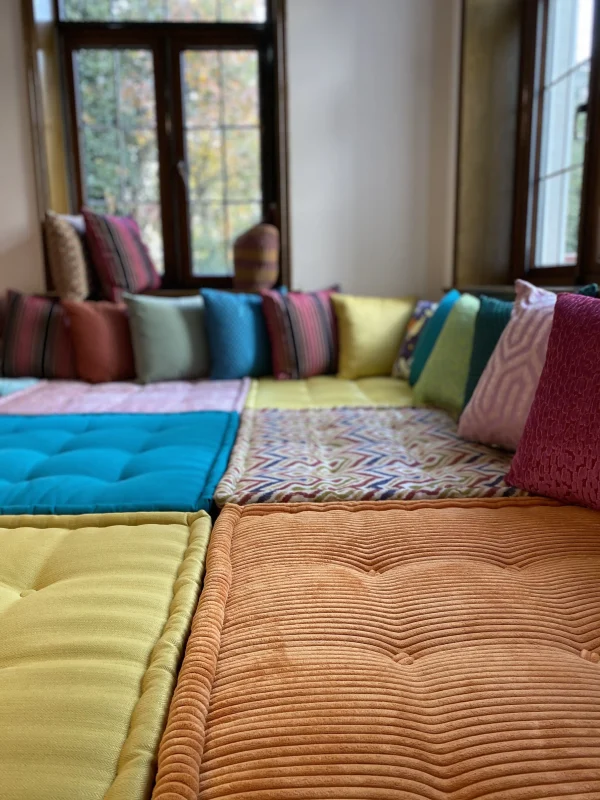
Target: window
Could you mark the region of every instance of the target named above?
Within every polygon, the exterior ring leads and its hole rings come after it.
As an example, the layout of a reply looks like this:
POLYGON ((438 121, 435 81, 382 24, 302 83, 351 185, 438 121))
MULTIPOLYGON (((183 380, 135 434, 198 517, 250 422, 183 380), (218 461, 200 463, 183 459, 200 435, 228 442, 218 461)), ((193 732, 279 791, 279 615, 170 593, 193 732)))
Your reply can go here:
POLYGON ((100 212, 132 215, 139 224, 167 288, 213 285, 226 287, 232 284, 234 239, 261 219, 277 223, 282 233, 282 279, 287 281, 285 123, 283 106, 281 0, 142 0, 63 0, 59 25, 60 41, 63 55, 72 155, 73 207, 85 204, 100 212))
POLYGON ((522 57, 520 143, 517 165, 513 260, 514 276, 538 276, 542 282, 562 282, 584 274, 582 254, 591 237, 596 238, 597 228, 589 211, 591 181, 598 156, 591 135, 591 121, 598 105, 595 90, 597 83, 594 73, 599 69, 594 54, 594 24, 600 2, 596 0, 531 0, 524 4, 523 49, 522 57))

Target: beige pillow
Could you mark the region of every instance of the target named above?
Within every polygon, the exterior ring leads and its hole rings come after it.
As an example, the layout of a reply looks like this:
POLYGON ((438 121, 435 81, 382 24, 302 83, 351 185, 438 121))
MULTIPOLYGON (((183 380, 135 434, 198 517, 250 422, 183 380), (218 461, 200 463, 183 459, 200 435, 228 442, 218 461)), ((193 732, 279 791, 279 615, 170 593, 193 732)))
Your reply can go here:
POLYGON ((59 297, 66 300, 81 301, 86 300, 90 293, 85 256, 80 235, 71 220, 78 220, 57 214, 47 210, 45 220, 45 229, 47 249, 50 270, 55 289, 59 297))

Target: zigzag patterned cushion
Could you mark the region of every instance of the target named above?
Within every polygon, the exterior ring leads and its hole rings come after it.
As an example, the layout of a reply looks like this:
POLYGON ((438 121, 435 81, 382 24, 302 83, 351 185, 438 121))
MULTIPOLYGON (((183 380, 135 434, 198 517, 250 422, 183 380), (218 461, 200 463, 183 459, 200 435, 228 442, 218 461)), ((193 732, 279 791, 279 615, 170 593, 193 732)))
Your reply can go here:
POLYGON ((544 364, 556 301, 556 295, 520 280, 516 280, 516 300, 511 319, 503 333, 460 420, 459 433, 463 438, 503 447, 509 450, 516 450, 532 404, 544 364))
POLYGON ((521 493, 506 485, 504 478, 510 464, 510 455, 483 446, 462 441, 457 435, 456 425, 446 413, 434 410, 375 408, 339 408, 333 409, 244 411, 239 433, 227 470, 215 492, 217 505, 275 502, 321 502, 373 500, 511 496, 521 493))
POLYGON ((274 376, 279 379, 301 379, 335 372, 337 368, 337 338, 336 321, 331 302, 331 291, 322 291, 311 293, 290 292, 284 295, 276 291, 266 290, 262 292, 263 310, 270 338, 274 376))
POLYGON ((102 283, 104 292, 108 300, 120 301, 123 290, 135 294, 146 290, 160 288, 161 279, 141 238, 140 230, 136 222, 130 218, 98 214, 84 208, 83 213, 86 226, 86 233, 92 257, 102 283))

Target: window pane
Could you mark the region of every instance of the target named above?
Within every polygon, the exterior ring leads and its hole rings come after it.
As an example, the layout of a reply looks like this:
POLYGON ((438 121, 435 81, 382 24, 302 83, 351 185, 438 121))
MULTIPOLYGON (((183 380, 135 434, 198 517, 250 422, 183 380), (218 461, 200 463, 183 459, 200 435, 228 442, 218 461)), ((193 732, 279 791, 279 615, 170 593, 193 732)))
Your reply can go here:
POLYGON ((541 175, 545 176, 570 166, 583 164, 585 147, 586 114, 583 109, 588 99, 590 72, 590 63, 586 62, 548 88, 545 93, 544 104, 543 138, 541 168, 541 175))
POLYGON ((225 191, 223 178, 222 139, 222 133, 218 130, 190 130, 187 135, 187 162, 189 166, 189 184, 190 200, 194 203, 204 203, 208 201, 215 201, 223 203, 225 191))
POLYGON ((228 52, 223 63, 223 85, 225 109, 225 121, 227 125, 259 126, 258 53, 251 51, 228 52))
POLYGON ((543 123, 540 158, 536 258, 537 266, 556 266, 576 263, 577 257, 582 175, 586 147, 587 105, 589 92, 591 47, 594 7, 594 0, 550 0, 549 7, 546 75, 543 90, 543 123))
POLYGON ((194 275, 225 275, 230 274, 231 270, 225 247, 225 216, 223 204, 216 204, 204 205, 195 203, 191 215, 191 238, 193 259, 192 268, 194 275))
POLYGON ((551 0, 549 7, 548 48, 546 78, 546 84, 556 80, 578 64, 590 59, 592 46, 592 35, 594 8, 594 0, 551 0))
POLYGON ((143 21, 258 22, 266 22, 266 0, 64 0, 62 18, 71 21, 107 21, 111 20, 124 21, 143 21))
POLYGON ((133 216, 140 226, 158 269, 162 270, 164 261, 160 207, 158 154, 152 53, 144 50, 81 49, 75 53, 75 66, 79 89, 77 106, 79 139, 82 159, 84 198, 96 211, 133 216))
POLYGON ((259 106, 258 58, 256 51, 186 51, 182 58, 185 136, 188 180, 188 199, 192 227, 191 236, 193 273, 197 275, 232 274, 233 268, 231 244, 234 238, 261 219, 262 195, 259 106), (220 204, 219 214, 216 203, 220 204))
POLYGON ((184 101, 186 124, 188 129, 194 126, 199 127, 218 127, 221 119, 221 104, 222 98, 220 76, 220 66, 219 53, 215 51, 187 51, 182 63, 183 69, 184 101))
POLYGON ((228 200, 233 201, 256 201, 261 199, 260 177, 260 138, 258 129, 226 129, 226 148, 227 156, 226 163, 228 179, 228 200))
POLYGON ((574 265, 577 260, 579 225, 581 198, 582 168, 578 167, 540 182, 539 193, 537 255, 536 262, 538 266, 574 265))

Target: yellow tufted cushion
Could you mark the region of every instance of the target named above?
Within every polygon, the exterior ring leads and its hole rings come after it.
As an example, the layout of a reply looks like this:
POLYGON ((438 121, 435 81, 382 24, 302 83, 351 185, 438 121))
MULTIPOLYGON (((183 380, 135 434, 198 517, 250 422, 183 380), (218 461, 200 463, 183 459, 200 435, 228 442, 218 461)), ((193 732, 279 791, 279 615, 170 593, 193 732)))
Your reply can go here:
POLYGON ((253 381, 246 403, 247 408, 259 409, 264 408, 285 409, 388 406, 393 407, 403 407, 412 405, 412 389, 407 381, 387 376, 365 378, 354 381, 341 379, 335 376, 317 376, 309 379, 289 381, 282 381, 271 378, 263 378, 253 381))
POLYGON ((349 379, 390 374, 407 326, 416 302, 415 298, 385 298, 357 297, 339 294, 331 296, 338 322, 339 342, 339 358, 338 377, 349 379))
POLYGON ((70 517, 0 517, 0 797, 15 800, 141 800, 150 796, 155 775, 155 758, 177 672, 198 595, 211 520, 204 512, 194 515, 159 513, 70 517))

